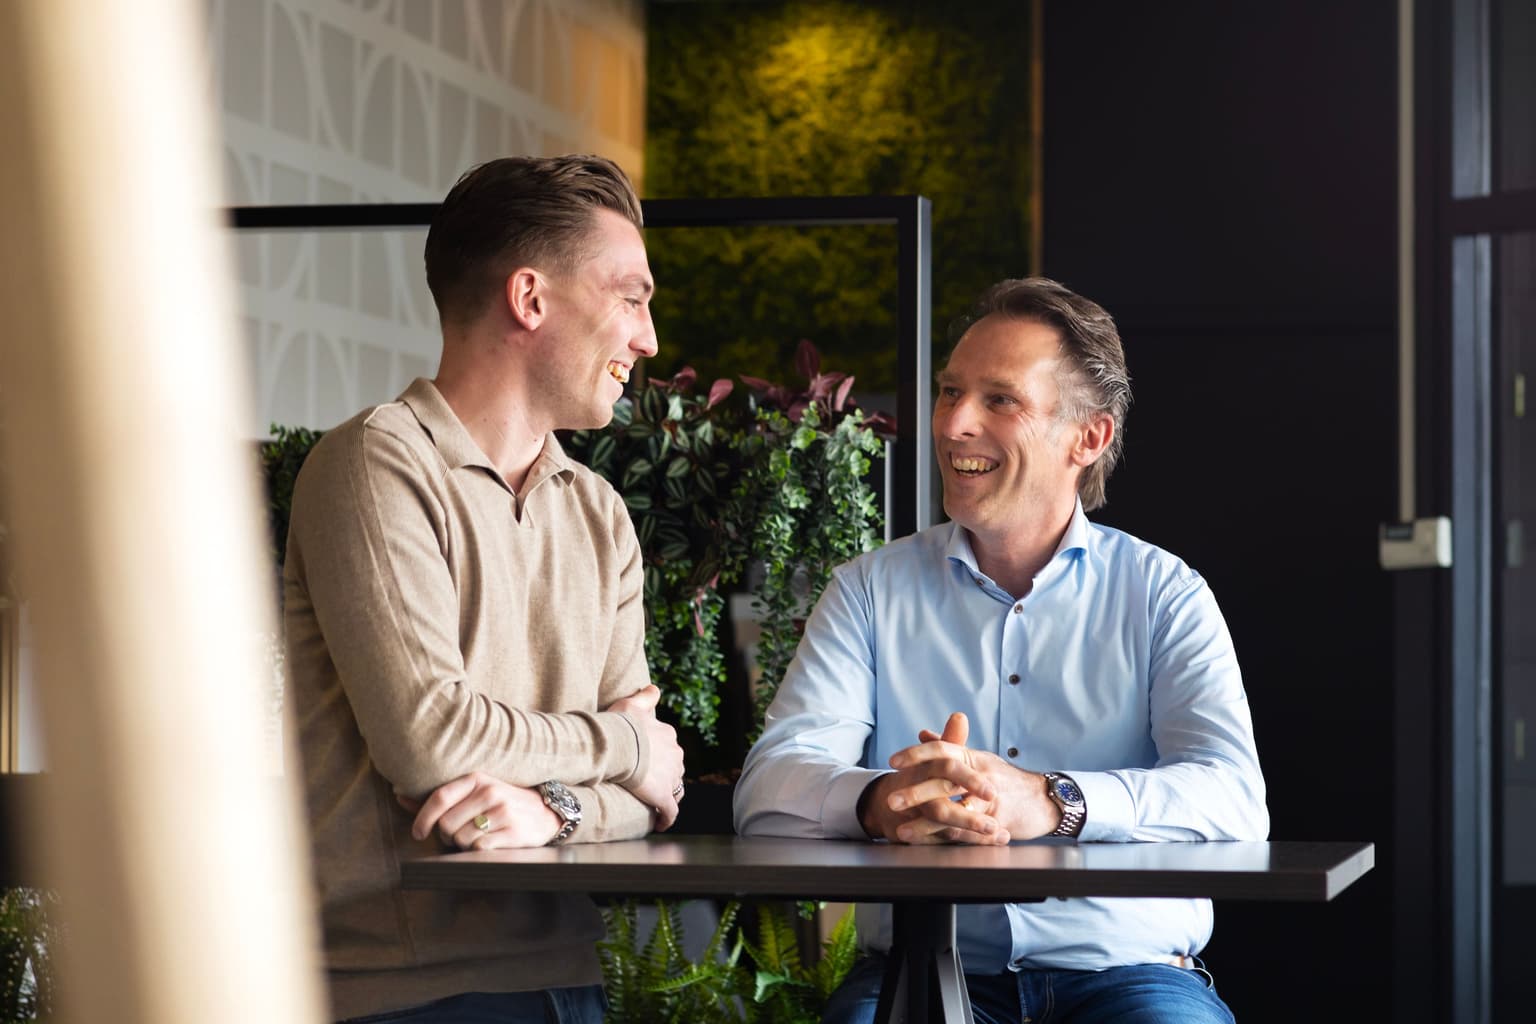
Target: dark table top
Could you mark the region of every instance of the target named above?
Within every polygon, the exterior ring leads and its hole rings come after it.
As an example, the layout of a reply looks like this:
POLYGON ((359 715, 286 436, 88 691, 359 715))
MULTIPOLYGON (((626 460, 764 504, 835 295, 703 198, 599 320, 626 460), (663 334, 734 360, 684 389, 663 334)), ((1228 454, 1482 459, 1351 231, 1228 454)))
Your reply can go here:
POLYGON ((1058 840, 1039 840, 1002 847, 920 846, 863 842, 699 836, 654 837, 624 842, 450 854, 403 863, 401 880, 406 888, 526 891, 567 891, 651 897, 726 896, 854 901, 1008 902, 1061 896, 1201 897, 1274 901, 1327 901, 1374 867, 1374 844, 1359 842, 1076 843, 1058 840))

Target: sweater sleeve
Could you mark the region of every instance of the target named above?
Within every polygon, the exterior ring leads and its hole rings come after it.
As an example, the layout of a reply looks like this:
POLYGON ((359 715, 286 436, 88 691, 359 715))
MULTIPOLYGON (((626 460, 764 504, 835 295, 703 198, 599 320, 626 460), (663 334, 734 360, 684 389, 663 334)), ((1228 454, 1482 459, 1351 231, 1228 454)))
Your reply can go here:
POLYGON ((582 807, 582 822, 571 836, 569 843, 603 842, 639 838, 648 834, 654 826, 653 811, 623 787, 610 783, 599 783, 591 786, 572 787, 572 792, 582 807))
POLYGON ((626 715, 602 711, 553 713, 512 706, 489 697, 467 676, 459 639, 459 601, 445 556, 449 517, 431 483, 434 471, 405 440, 373 427, 321 442, 306 462, 295 490, 289 548, 290 592, 308 600, 319 630, 314 640, 332 660, 375 768, 401 793, 420 797, 445 782, 476 769, 524 787, 554 778, 573 786, 638 781, 648 758, 643 732, 626 715))

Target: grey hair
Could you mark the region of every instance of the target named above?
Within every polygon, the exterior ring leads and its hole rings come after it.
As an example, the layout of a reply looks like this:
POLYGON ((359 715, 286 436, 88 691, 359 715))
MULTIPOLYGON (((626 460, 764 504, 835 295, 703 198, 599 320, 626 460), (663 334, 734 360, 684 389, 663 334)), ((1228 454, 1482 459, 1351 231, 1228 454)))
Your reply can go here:
POLYGON ((1132 400, 1131 384, 1118 331, 1112 317, 1101 306, 1044 277, 1004 280, 988 288, 949 333, 956 343, 979 320, 992 315, 1038 322, 1057 329, 1064 358, 1059 379, 1060 401, 1056 416, 1063 421, 1082 425, 1101 413, 1110 415, 1115 425, 1109 448, 1079 477, 1078 493, 1086 512, 1105 505, 1107 481, 1122 453, 1126 417, 1132 400))

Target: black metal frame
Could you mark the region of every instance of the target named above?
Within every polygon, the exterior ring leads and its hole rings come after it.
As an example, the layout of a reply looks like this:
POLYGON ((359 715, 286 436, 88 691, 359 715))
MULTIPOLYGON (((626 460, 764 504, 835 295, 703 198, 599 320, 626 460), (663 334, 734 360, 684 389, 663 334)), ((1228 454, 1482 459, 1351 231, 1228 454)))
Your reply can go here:
MULTIPOLYGON (((931 438, 931 202, 924 196, 907 196, 687 199, 654 199, 641 201, 646 227, 660 229, 685 227, 893 225, 898 234, 898 442, 895 447, 893 488, 888 497, 888 537, 898 537, 921 530, 932 523, 931 498, 935 479, 931 438)), ((396 228, 428 226, 439 204, 431 203, 235 207, 228 211, 230 225, 238 230, 396 228)))

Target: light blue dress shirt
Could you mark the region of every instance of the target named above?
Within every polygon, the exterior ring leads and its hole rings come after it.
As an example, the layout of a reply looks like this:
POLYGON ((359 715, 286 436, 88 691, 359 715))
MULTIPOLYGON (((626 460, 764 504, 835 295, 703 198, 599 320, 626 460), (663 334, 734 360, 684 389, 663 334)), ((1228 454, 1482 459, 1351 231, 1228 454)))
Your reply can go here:
MULTIPOLYGON (((744 835, 866 839, 855 810, 859 796, 895 752, 917 743, 920 728, 940 731, 953 710, 968 714, 970 747, 992 751, 1024 770, 1068 772, 1084 792, 1087 814, 1079 841, 1263 840, 1270 827, 1248 705, 1230 636, 1207 584, 1178 558, 1127 534, 1089 522, 1079 504, 1056 552, 1020 600, 980 573, 965 530, 955 524, 940 525, 884 546, 837 569, 819 601, 735 791, 735 827, 744 835)), ((1213 917, 1208 899, 1053 899, 1041 903, 959 907, 960 952, 968 973, 997 973, 1011 966, 1098 969, 1198 953, 1210 936, 1213 917)), ((861 942, 871 948, 889 947, 889 914, 860 908, 861 942)))

